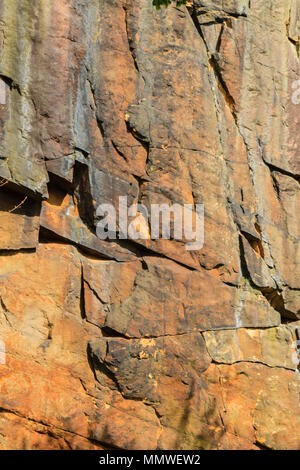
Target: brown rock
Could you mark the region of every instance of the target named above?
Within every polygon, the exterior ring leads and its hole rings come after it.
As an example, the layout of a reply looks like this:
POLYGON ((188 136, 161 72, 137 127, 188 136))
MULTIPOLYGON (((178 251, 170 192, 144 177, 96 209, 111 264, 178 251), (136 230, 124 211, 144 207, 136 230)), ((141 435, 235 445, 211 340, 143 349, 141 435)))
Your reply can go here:
POLYGON ((281 327, 262 330, 243 329, 222 331, 205 332, 204 336, 209 354, 215 362, 220 363, 233 364, 239 362, 253 362, 262 363, 271 367, 280 367, 293 370, 296 370, 296 366, 293 360, 293 355, 294 351, 292 335, 288 328, 281 327))
POLYGON ((178 449, 300 449, 298 343, 300 339, 299 166, 299 105, 295 104, 294 93, 299 97, 299 0, 195 0, 186 7, 154 9, 151 0, 47 1, 3 0, 0 4, 0 424, 0 449, 178 449), (142 203, 150 210, 152 204, 191 204, 195 219, 196 204, 205 204, 204 248, 189 252, 185 240, 151 239, 152 220, 141 225, 147 240, 99 239, 96 234, 98 205, 106 202, 118 208, 119 196, 128 196, 128 205, 142 203))
POLYGON ((37 247, 38 243, 40 224, 39 226, 40 203, 32 200, 21 194, 6 190, 6 183, 4 181, 0 196, 0 249, 5 250, 33 249, 37 247))

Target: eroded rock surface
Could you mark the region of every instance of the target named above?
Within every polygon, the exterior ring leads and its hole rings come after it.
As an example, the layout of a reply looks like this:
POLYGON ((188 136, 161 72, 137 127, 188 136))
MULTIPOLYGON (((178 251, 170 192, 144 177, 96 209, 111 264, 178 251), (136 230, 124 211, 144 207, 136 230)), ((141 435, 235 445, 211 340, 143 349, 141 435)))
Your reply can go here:
POLYGON ((300 75, 300 0, 195 0, 186 7, 154 10, 151 0, 1 0, 0 11, 0 339, 5 344, 6 360, 0 367, 0 449, 300 449, 300 391, 296 345, 300 338, 300 247, 299 243, 300 107, 291 98, 300 75), (129 204, 205 204, 205 244, 200 251, 187 251, 184 242, 173 240, 101 240, 96 236, 97 208, 101 203, 112 203, 118 208, 118 196, 127 196, 129 204))

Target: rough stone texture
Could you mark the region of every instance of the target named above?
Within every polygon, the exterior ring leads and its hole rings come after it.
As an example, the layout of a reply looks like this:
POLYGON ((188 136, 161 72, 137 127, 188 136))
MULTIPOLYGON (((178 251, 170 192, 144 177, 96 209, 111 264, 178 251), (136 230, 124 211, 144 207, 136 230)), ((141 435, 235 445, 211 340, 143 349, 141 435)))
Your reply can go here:
POLYGON ((300 0, 193 0, 188 7, 154 10, 151 0, 1 0, 0 7, 0 336, 6 347, 6 364, 0 364, 0 449, 300 449, 299 379, 295 341, 300 339, 300 247, 299 243, 300 107, 292 102, 293 83, 300 78, 300 0), (118 203, 118 196, 128 196, 128 203, 205 204, 205 245, 200 251, 186 251, 184 243, 176 240, 102 241, 96 237, 97 208, 100 203, 118 203))

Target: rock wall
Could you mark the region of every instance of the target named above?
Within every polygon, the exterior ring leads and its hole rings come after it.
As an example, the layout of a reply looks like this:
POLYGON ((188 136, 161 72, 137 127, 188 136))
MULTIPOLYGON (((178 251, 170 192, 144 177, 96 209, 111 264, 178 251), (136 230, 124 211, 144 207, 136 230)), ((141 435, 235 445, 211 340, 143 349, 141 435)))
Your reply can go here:
POLYGON ((300 449, 299 380, 296 341, 300 339, 300 252, 299 243, 300 107, 292 101, 293 86, 300 77, 299 46, 300 0, 195 0, 186 7, 155 10, 150 0, 0 0, 0 336, 2 351, 0 370, 0 449, 300 449), (101 240, 96 236, 97 208, 102 202, 117 204, 120 195, 149 207, 154 203, 205 204, 205 244, 201 251, 189 251, 177 240, 101 240))

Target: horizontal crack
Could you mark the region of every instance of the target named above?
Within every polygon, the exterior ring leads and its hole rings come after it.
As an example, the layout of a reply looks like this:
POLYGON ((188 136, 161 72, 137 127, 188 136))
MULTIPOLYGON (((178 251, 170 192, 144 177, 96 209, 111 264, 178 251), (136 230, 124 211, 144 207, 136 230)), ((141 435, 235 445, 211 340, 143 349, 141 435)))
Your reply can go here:
POLYGON ((212 363, 218 365, 226 365, 228 366, 238 364, 255 364, 262 365, 271 369, 281 369, 286 370, 291 372, 295 372, 297 370, 295 369, 294 369, 282 366, 271 366, 271 365, 261 361, 253 360, 254 361, 248 360, 239 360, 226 363, 227 362, 220 362, 214 359, 212 359, 212 363))

